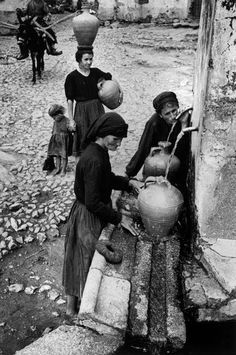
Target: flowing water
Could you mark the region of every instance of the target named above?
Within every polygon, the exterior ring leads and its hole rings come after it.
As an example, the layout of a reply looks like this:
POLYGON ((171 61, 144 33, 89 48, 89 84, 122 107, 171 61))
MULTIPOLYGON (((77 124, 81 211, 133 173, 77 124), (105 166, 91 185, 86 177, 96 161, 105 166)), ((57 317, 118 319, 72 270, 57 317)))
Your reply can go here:
POLYGON ((170 137, 174 129, 176 124, 177 124, 178 121, 176 121, 172 126, 167 138, 167 142, 169 142, 170 137))
MULTIPOLYGON (((184 134, 185 133, 181 131, 178 135, 174 146, 171 152, 167 165, 165 175, 165 179, 167 179, 169 171, 172 158, 174 156, 178 143, 183 136, 184 134)), ((172 127, 173 129, 174 124, 172 127)), ((170 135, 169 133, 169 135, 168 138, 170 135)))

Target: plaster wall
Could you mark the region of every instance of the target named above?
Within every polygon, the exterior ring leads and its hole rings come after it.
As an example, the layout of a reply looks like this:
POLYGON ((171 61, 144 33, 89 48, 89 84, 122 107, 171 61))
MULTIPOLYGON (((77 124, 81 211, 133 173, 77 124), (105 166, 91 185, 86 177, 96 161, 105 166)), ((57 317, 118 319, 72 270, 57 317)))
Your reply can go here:
POLYGON ((236 202, 235 193, 236 171, 235 165, 236 151, 236 107, 235 103, 236 95, 235 86, 236 70, 236 34, 233 29, 236 25, 236 9, 233 1, 204 0, 202 6, 202 17, 200 25, 196 73, 194 87, 195 96, 194 103, 193 124, 199 126, 199 133, 194 135, 192 141, 192 147, 195 158, 196 167, 195 182, 195 199, 200 235, 213 238, 227 238, 236 239, 236 202))
POLYGON ((18 7, 20 8, 25 7, 26 4, 28 0, 2 0, 4 1, 0 1, 0 11, 12 11, 14 12, 18 7))
POLYGON ((133 0, 99 0, 99 17, 102 19, 111 19, 115 18, 119 20, 132 21, 136 21, 149 19, 149 21, 155 20, 161 17, 172 19, 174 18, 183 19, 188 16, 189 10, 191 4, 191 0, 149 0, 145 1, 133 0))

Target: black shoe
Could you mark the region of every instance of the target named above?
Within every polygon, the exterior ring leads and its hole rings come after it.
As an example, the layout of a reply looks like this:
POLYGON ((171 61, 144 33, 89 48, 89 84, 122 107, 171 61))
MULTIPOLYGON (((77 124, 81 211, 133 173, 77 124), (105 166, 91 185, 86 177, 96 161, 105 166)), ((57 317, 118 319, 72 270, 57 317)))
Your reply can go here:
POLYGON ((62 51, 57 51, 56 49, 52 49, 47 53, 50 55, 57 56, 62 54, 62 51))
POLYGON ((24 53, 26 54, 21 54, 16 57, 17 60, 21 60, 25 59, 30 55, 28 54, 24 53))

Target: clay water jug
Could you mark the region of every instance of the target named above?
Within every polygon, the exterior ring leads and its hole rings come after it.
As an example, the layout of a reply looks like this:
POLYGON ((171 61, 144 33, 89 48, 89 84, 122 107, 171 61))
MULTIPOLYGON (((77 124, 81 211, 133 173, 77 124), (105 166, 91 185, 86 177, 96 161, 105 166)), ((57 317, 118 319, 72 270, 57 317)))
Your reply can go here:
POLYGON ((119 106, 120 106, 123 100, 123 93, 117 81, 113 80, 104 80, 98 83, 98 95, 100 99, 105 106, 110 109, 115 109, 119 106))
MULTIPOLYGON (((172 144, 170 142, 162 141, 158 143, 158 147, 152 147, 150 151, 149 156, 145 159, 143 171, 143 176, 145 180, 148 176, 165 176, 166 171, 170 157, 169 148, 172 144)), ((175 177, 180 167, 180 161, 174 154, 171 158, 168 173, 168 177, 171 181, 175 177)))
POLYGON ((161 177, 148 177, 145 181, 143 190, 139 193, 138 200, 138 205, 143 223, 148 234, 153 237, 157 242, 161 238, 167 236, 171 229, 177 221, 180 212, 184 202, 183 197, 180 191, 172 185, 164 177, 160 176, 161 177))
POLYGON ((99 21, 96 16, 90 14, 89 11, 89 7, 87 6, 83 7, 83 13, 78 15, 74 17, 72 23, 73 31, 75 35, 79 47, 92 47, 92 45, 94 41, 98 31, 99 25, 99 21))

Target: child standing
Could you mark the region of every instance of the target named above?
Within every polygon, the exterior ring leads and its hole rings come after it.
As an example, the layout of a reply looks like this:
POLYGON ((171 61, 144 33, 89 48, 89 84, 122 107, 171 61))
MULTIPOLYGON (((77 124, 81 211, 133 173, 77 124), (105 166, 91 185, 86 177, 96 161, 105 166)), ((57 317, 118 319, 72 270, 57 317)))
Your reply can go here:
POLYGON ((54 120, 53 128, 52 133, 48 147, 48 157, 56 157, 56 168, 52 174, 55 175, 61 173, 61 176, 65 176, 68 161, 69 149, 69 139, 70 139, 69 135, 71 134, 69 124, 69 119, 65 115, 65 109, 62 105, 54 104, 49 109, 48 113, 54 120))

